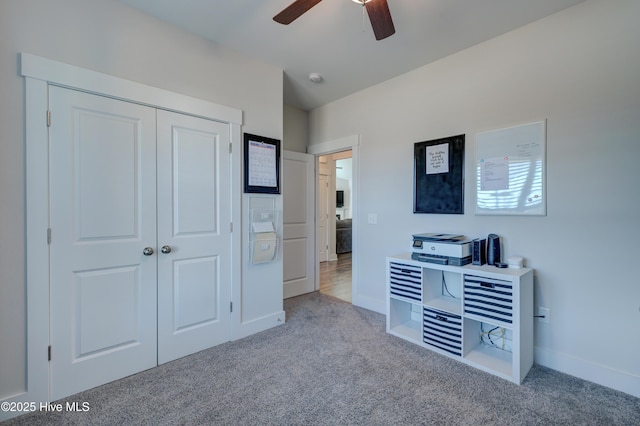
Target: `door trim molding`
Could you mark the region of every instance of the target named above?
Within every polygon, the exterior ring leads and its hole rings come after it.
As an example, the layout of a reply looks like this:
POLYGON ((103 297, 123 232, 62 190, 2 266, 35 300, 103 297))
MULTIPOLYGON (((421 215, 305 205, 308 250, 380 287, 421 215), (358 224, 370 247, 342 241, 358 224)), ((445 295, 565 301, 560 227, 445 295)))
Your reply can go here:
POLYGON ((26 53, 21 53, 21 75, 64 87, 85 91, 152 107, 177 112, 228 123, 242 125, 243 111, 237 109, 221 105, 136 82, 40 57, 26 53))
POLYGON ((325 155, 341 151, 358 149, 359 143, 359 135, 357 134, 338 139, 325 142, 317 144, 311 145, 307 148, 308 153, 316 156, 325 155))
MULTIPOLYGON (((48 132, 46 114, 48 107, 48 85, 55 85, 194 116, 230 124, 230 140, 232 147, 230 178, 231 192, 231 219, 237 224, 241 224, 241 192, 239 188, 241 180, 240 156, 241 148, 241 128, 243 111, 93 71, 28 54, 21 53, 21 74, 25 79, 25 127, 26 201, 26 275, 27 319, 25 388, 23 392, 10 396, 2 401, 49 402, 49 363, 45 352, 49 344, 49 250, 47 237, 49 225, 49 171, 48 132)), ((241 279, 238 266, 241 261, 240 234, 240 229, 232 234, 232 298, 237 297, 241 288, 241 279)))
MULTIPOLYGON (((359 240, 359 197, 360 193, 359 182, 359 156, 360 134, 352 135, 329 141, 311 145, 307 149, 308 153, 318 156, 330 154, 341 151, 352 150, 352 179, 353 193, 352 206, 353 210, 352 215, 353 219, 352 226, 352 250, 355 256, 352 256, 352 304, 358 306, 378 312, 382 312, 378 301, 374 300, 367 296, 363 296, 359 290, 360 286, 359 279, 359 264, 358 260, 359 240)), ((316 252, 316 279, 319 283, 319 272, 317 254, 316 252)), ((318 172, 316 169, 316 188, 318 185, 318 172)))

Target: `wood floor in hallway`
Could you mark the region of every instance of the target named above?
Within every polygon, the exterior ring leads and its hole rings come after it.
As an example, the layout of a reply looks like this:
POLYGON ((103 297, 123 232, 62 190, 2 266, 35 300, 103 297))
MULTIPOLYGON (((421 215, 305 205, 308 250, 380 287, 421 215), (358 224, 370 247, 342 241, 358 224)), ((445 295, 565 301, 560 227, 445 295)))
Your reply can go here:
POLYGON ((334 261, 329 261, 320 263, 320 292, 346 301, 352 303, 352 260, 351 253, 338 254, 338 260, 334 261))

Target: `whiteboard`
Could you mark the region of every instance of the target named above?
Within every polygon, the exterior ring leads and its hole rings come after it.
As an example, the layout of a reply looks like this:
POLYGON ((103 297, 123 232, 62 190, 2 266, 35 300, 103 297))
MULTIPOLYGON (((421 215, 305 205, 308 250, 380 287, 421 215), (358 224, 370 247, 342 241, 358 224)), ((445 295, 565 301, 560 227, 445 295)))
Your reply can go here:
POLYGON ((546 141, 546 120, 502 129, 476 133, 476 215, 546 215, 546 175, 545 171, 546 141))

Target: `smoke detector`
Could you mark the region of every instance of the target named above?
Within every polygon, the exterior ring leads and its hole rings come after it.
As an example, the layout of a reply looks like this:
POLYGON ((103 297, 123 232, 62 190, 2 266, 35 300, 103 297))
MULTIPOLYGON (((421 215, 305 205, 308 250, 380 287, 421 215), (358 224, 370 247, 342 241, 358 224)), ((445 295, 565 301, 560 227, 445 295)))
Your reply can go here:
POLYGON ((313 82, 314 83, 319 83, 323 81, 323 77, 318 73, 310 73, 308 76, 309 81, 313 82))

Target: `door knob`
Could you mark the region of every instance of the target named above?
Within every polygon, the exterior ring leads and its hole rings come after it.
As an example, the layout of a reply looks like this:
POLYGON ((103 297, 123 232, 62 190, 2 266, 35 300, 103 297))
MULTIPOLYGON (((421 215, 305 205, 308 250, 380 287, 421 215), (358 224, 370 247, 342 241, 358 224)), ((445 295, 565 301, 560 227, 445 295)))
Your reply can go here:
POLYGON ((147 256, 151 256, 154 252, 153 248, 151 247, 145 247, 143 250, 143 255, 147 256))
POLYGON ((161 252, 165 254, 171 253, 172 249, 170 246, 166 245, 161 248, 161 252))

